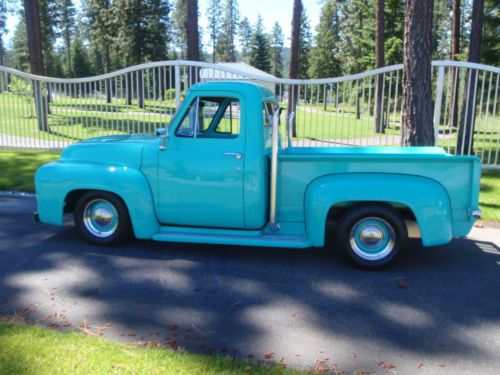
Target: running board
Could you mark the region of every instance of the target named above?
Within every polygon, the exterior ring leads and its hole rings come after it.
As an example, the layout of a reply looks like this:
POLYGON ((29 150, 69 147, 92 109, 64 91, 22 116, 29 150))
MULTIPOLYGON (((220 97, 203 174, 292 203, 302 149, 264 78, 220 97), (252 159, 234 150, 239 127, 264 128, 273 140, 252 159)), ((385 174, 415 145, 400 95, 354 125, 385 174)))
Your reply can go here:
POLYGON ((261 231, 249 231, 208 229, 186 228, 163 227, 160 232, 153 236, 153 240, 157 241, 166 242, 197 243, 228 245, 254 246, 271 247, 306 248, 313 246, 305 237, 298 236, 271 234, 264 233, 261 231))

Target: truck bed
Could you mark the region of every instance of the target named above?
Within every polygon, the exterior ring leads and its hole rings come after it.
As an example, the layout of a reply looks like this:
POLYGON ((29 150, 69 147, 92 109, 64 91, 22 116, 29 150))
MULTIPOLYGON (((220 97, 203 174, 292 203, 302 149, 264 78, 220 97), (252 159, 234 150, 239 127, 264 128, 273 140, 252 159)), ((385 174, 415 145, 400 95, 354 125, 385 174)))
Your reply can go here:
POLYGON ((453 156, 446 153, 443 149, 436 147, 352 147, 318 148, 292 147, 280 151, 278 158, 278 208, 279 206, 278 219, 282 222, 298 222, 303 221, 304 205, 303 199, 307 186, 318 177, 335 174, 356 173, 379 173, 411 175, 429 178, 436 181, 444 187, 449 195, 452 206, 453 221, 469 221, 469 208, 478 206, 477 200, 479 188, 478 180, 481 170, 479 157, 471 156, 453 156))

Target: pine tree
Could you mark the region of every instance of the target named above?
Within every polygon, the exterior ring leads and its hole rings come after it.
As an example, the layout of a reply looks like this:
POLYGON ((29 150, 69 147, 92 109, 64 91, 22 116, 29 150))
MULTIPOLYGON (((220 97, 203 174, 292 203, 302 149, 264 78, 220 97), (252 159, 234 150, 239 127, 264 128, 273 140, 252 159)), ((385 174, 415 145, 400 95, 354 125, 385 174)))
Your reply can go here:
POLYGON ((208 5, 206 11, 208 22, 209 35, 212 48, 212 62, 215 63, 216 61, 216 48, 218 39, 221 32, 222 22, 222 9, 219 5, 220 1, 218 0, 210 0, 208 5))
POLYGON ((311 30, 310 21, 307 15, 305 8, 303 8, 301 19, 301 24, 298 43, 298 78, 304 79, 309 77, 309 65, 310 53, 312 46, 312 34, 311 30))
POLYGON ((252 34, 252 28, 249 19, 245 16, 241 21, 239 27, 239 39, 241 47, 241 52, 243 59, 247 59, 250 46, 250 42, 252 34))
POLYGON ((500 37, 499 39, 500 31, 500 2, 497 0, 486 0, 484 6, 483 32, 481 46, 480 59, 481 63, 494 66, 500 66, 500 37))
POLYGON ((6 54, 5 48, 3 42, 3 38, 6 33, 6 24, 7 4, 7 0, 0 0, 0 65, 4 65, 5 63, 5 52, 6 54))
POLYGON ((259 15, 253 32, 250 45, 249 58, 249 64, 254 67, 268 73, 271 71, 270 51, 270 47, 268 35, 264 32, 263 18, 259 15))
POLYGON ((450 30, 451 20, 449 0, 434 0, 434 8, 433 31, 434 42, 433 51, 433 59, 439 60, 446 59, 450 56, 451 47, 450 30))
POLYGON ((186 7, 187 5, 187 28, 186 32, 187 38, 187 59, 191 61, 198 61, 200 57, 200 52, 199 54, 200 46, 199 30, 198 21, 198 0, 187 0, 186 7))
POLYGON ((406 0, 403 71, 403 107, 401 144, 407 146, 434 146, 433 112, 431 74, 431 59, 433 43, 432 34, 433 8, 433 0, 406 0))
POLYGON ((384 32, 384 44, 385 64, 388 65, 400 64, 403 59, 403 45, 404 11, 405 7, 404 0, 385 0, 385 6, 384 11, 385 15, 384 32))
POLYGON ((283 77, 283 68, 282 51, 284 43, 284 36, 283 31, 281 27, 276 20, 270 35, 271 53, 271 74, 277 77, 283 77))
POLYGON ((89 56, 88 51, 83 44, 81 37, 78 34, 74 39, 71 45, 71 54, 73 61, 70 63, 73 68, 73 75, 76 77, 89 77, 92 73, 92 69, 89 56))
POLYGON ((58 16, 58 27, 60 31, 61 36, 63 40, 66 54, 66 69, 69 76, 73 75, 72 63, 71 50, 71 44, 73 36, 75 29, 75 20, 76 10, 73 4, 72 0, 57 0, 56 4, 58 16))
POLYGON ((173 13, 173 38, 174 44, 176 48, 180 53, 180 59, 186 59, 187 33, 186 35, 187 27, 187 23, 186 0, 176 0, 175 3, 173 13))
POLYGON ((145 38, 144 43, 144 53, 146 61, 160 61, 168 59, 169 51, 169 45, 172 41, 171 34, 172 25, 170 16, 171 10, 171 6, 169 0, 147 0, 146 3, 147 7, 146 12, 145 38))
POLYGON ((217 44, 217 53, 221 61, 234 62, 236 61, 237 53, 235 43, 235 36, 237 35, 239 22, 239 9, 237 0, 226 0, 225 5, 223 22, 222 23, 222 32, 217 44))
POLYGON ((339 3, 340 11, 338 30, 343 37, 339 37, 341 47, 337 49, 343 57, 342 69, 344 73, 353 74, 358 73, 373 68, 375 59, 374 51, 375 51, 374 45, 375 36, 374 9, 372 0, 352 0, 339 3))
POLYGON ((61 70, 57 68, 58 61, 54 51, 54 46, 58 36, 57 33, 57 28, 59 21, 58 6, 56 0, 40 0, 40 17, 41 35, 42 49, 45 73, 49 76, 56 76, 56 70, 61 70))
POLYGON ((315 45, 312 49, 310 57, 309 76, 316 78, 336 77, 340 75, 341 71, 341 63, 338 58, 340 49, 340 35, 339 20, 338 16, 339 12, 337 1, 333 0, 327 0, 321 9, 320 20, 316 30, 315 45))
POLYGON ((25 18, 21 14, 20 18, 20 22, 18 23, 14 32, 12 43, 12 64, 14 68, 23 71, 30 71, 30 60, 28 46, 28 39, 26 29, 26 25, 25 18))
MULTIPOLYGON (((457 145, 456 149, 458 154, 473 155, 474 141, 475 109, 476 105, 475 101, 476 97, 475 93, 478 76, 477 71, 470 70, 467 75, 466 84, 466 91, 463 98, 462 110, 457 139, 457 145)), ((484 16, 484 0, 473 0, 473 6, 468 61, 474 63, 480 63, 481 47, 481 43, 483 30, 484 16)))

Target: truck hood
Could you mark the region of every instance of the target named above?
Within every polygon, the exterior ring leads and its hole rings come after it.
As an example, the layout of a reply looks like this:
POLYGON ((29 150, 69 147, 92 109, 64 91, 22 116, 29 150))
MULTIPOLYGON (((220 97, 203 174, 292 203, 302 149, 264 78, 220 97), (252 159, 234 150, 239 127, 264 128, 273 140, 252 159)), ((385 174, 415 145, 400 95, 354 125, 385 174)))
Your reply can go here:
POLYGON ((65 148, 60 159, 62 161, 72 161, 110 164, 124 166, 139 169, 142 162, 142 154, 145 144, 150 144, 158 141, 158 136, 145 134, 134 134, 132 135, 121 135, 107 136, 92 138, 73 144, 65 148))

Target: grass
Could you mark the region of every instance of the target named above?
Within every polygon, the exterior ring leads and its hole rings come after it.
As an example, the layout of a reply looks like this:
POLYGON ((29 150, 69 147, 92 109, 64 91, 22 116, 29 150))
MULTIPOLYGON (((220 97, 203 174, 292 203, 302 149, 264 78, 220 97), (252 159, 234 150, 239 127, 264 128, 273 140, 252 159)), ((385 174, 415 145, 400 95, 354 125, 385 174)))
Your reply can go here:
POLYGON ((484 170, 482 173, 481 183, 480 204, 483 220, 500 222, 500 170, 484 170))
POLYGON ((145 348, 134 345, 114 342, 103 338, 86 336, 80 333, 59 331, 31 325, 10 323, 0 320, 0 373, 9 375, 80 374, 90 375, 95 374, 258 374, 299 374, 299 372, 285 369, 274 365, 232 359, 228 357, 193 354, 169 349, 145 348))
MULTIPOLYGON (((58 158, 59 154, 55 152, 0 150, 0 186, 0 190, 16 190, 30 192, 34 192, 34 183, 33 179, 34 173, 38 167, 45 163, 52 161, 58 158)), ((482 173, 481 183, 480 206, 483 213, 483 220, 500 222, 500 170, 484 170, 482 173)))
POLYGON ((24 151, 10 150, 0 150, 0 190, 14 190, 19 191, 32 192, 35 190, 34 183, 34 173, 38 167, 44 164, 57 159, 60 153, 54 152, 24 151))

